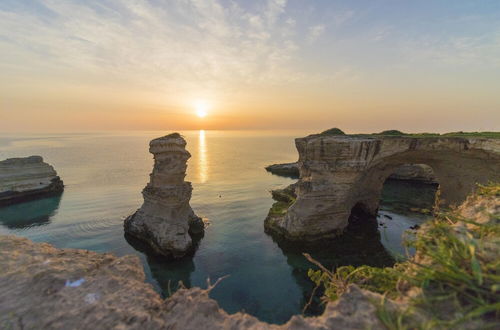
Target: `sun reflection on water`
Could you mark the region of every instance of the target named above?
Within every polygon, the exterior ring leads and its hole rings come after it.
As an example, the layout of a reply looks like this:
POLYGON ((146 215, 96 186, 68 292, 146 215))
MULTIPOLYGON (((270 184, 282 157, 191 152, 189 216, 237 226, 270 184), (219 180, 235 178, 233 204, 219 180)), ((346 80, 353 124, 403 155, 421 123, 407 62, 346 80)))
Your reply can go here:
POLYGON ((206 140, 205 131, 200 129, 199 133, 198 154, 199 154, 198 173, 199 179, 201 183, 205 183, 208 179, 208 162, 207 151, 206 140))

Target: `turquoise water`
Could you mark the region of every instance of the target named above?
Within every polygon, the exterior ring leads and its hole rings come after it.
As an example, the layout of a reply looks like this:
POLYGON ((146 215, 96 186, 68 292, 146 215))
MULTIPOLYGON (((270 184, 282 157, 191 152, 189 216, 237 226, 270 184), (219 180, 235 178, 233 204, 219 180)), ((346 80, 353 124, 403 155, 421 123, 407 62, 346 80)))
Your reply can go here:
MULTIPOLYGON (((220 277, 230 275, 212 291, 211 296, 229 313, 243 310, 269 322, 282 323, 301 311, 311 294, 312 284, 307 277, 307 270, 312 267, 302 256, 303 249, 275 240, 264 233, 263 222, 272 203, 269 190, 286 186, 295 181, 269 174, 263 169, 267 164, 294 161, 297 157, 293 139, 308 132, 297 133, 188 131, 183 133, 193 158, 189 159, 187 180, 193 183, 194 190, 191 205, 198 215, 208 218, 210 223, 194 257, 172 262, 146 255, 130 245, 123 235, 123 219, 135 211, 142 203, 141 191, 148 180, 153 163, 152 156, 148 151, 148 141, 170 132, 143 132, 137 133, 0 136, 0 159, 38 154, 57 169, 66 186, 62 196, 43 199, 7 207, 0 209, 0 234, 13 234, 26 237, 39 242, 48 242, 60 248, 80 248, 119 255, 136 254, 141 258, 149 282, 164 296, 175 290, 180 280, 184 285, 205 287, 207 278, 214 280, 220 277)), ((393 256, 405 253, 401 243, 401 233, 409 227, 425 220, 424 216, 404 211, 398 200, 414 199, 418 194, 432 197, 433 191, 426 187, 409 187, 399 183, 391 183, 384 191, 385 202, 380 213, 378 230, 371 228, 366 233, 358 232, 309 252, 328 267, 349 264, 391 265, 394 261, 393 256)), ((307 314, 321 313, 320 302, 316 298, 307 314)))

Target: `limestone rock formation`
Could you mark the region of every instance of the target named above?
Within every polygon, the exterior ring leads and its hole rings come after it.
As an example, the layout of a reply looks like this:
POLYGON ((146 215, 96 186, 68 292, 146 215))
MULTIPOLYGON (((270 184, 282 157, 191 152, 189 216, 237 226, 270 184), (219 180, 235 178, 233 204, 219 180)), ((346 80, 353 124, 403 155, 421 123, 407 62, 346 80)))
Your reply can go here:
POLYGON ((424 183, 432 184, 436 184, 437 180, 431 167, 427 165, 423 164, 404 164, 395 169, 394 173, 392 173, 387 179, 395 180, 414 181, 424 183))
POLYGON ((266 167, 265 169, 269 172, 276 175, 281 176, 294 178, 298 178, 299 176, 299 171, 298 164, 299 163, 295 162, 293 163, 273 164, 266 167))
POLYGON ((329 303, 323 315, 316 317, 293 316, 286 324, 280 326, 268 324, 242 312, 229 315, 218 306, 217 302, 209 297, 209 291, 198 288, 179 290, 166 300, 162 299, 145 280, 143 268, 138 257, 134 256, 117 257, 111 254, 71 249, 57 249, 47 243, 34 243, 25 238, 10 236, 0 236, 0 328, 5 329, 205 329, 337 329, 385 329, 377 317, 377 304, 382 300, 382 296, 350 286, 337 302, 329 303))
POLYGON ((459 205, 475 188, 477 183, 485 184, 489 181, 500 181, 500 139, 471 137, 349 136, 330 136, 313 135, 295 140, 299 155, 300 178, 296 189, 297 199, 286 212, 269 216, 265 222, 266 230, 279 233, 289 239, 309 241, 335 237, 346 228, 351 211, 356 204, 369 214, 375 215, 378 209, 381 190, 387 177, 403 164, 424 164, 431 167, 440 186, 439 190, 441 206, 459 205))
POLYGON ((44 162, 42 157, 38 156, 31 156, 23 158, 12 158, 0 161, 0 205, 6 205, 29 200, 46 196, 61 194, 64 188, 63 182, 57 174, 52 166, 44 162))
POLYGON ((184 180, 186 174, 187 162, 191 155, 185 148, 186 142, 177 132, 151 141, 149 150, 154 156, 154 167, 150 177, 150 181, 143 191, 144 202, 141 208, 125 220, 124 226, 125 232, 147 243, 155 253, 167 256, 181 257, 193 249, 193 236, 203 233, 204 227, 203 220, 195 215, 189 203, 192 192, 191 183, 184 180))
MULTIPOLYGON (((424 183, 435 184, 437 182, 431 167, 424 164, 405 164, 395 169, 395 171, 387 179, 397 180, 416 181, 424 183)), ((299 178, 299 166, 297 161, 293 163, 274 164, 266 167, 266 170, 271 173, 276 175, 293 178, 299 178)))

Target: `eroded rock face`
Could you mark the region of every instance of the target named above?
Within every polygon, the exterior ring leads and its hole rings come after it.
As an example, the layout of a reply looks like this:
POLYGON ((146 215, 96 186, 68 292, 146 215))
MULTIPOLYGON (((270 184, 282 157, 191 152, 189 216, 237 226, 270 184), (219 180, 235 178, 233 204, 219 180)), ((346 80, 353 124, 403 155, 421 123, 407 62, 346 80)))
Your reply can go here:
POLYGON ((155 253, 167 256, 182 257, 193 249, 193 236, 203 233, 203 220, 195 215, 189 203, 192 191, 191 183, 184 180, 186 174, 187 162, 191 155, 185 148, 186 142, 179 134, 175 133, 150 141, 150 151, 154 156, 154 166, 153 171, 150 175, 150 181, 143 191, 144 202, 141 208, 125 220, 124 226, 125 232, 147 243, 155 253))
POLYGON ((388 178, 389 179, 395 180, 414 181, 431 184, 436 184, 437 180, 431 167, 427 165, 423 164, 404 164, 395 169, 395 172, 391 174, 388 178))
POLYGON ((294 315, 288 323, 280 326, 268 324, 244 313, 228 314, 220 308, 215 300, 209 298, 209 291, 198 288, 179 290, 165 301, 144 281, 145 277, 139 258, 135 256, 117 257, 111 254, 71 249, 57 249, 47 243, 34 243, 25 238, 10 236, 0 236, 0 328, 5 329, 206 329, 384 329, 376 314, 376 304, 382 300, 382 296, 362 290, 353 285, 335 303, 328 303, 323 316, 306 318, 294 315))
MULTIPOLYGON (((395 169, 395 171, 387 179, 399 180, 416 181, 426 183, 433 184, 437 183, 436 179, 431 167, 427 165, 423 164, 405 164, 395 169)), ((267 166, 266 169, 269 172, 276 175, 281 176, 293 178, 299 178, 300 175, 298 162, 293 163, 274 164, 267 166)))
POLYGON ((64 186, 62 181, 52 166, 44 162, 42 157, 38 156, 31 156, 23 158, 11 158, 0 162, 0 205, 6 205, 25 201, 50 195, 54 195, 62 193, 64 186))
POLYGON ((375 215, 378 209, 381 192, 385 179, 403 164, 424 164, 431 167, 440 186, 440 202, 441 206, 459 205, 475 188, 477 183, 495 182, 500 180, 500 139, 445 137, 377 137, 331 136, 313 135, 296 139, 296 146, 299 152, 299 160, 300 178, 296 189, 297 199, 284 215, 269 217, 265 221, 266 229, 282 234, 289 239, 309 241, 337 236, 346 228, 351 210, 358 202, 368 214, 375 215))

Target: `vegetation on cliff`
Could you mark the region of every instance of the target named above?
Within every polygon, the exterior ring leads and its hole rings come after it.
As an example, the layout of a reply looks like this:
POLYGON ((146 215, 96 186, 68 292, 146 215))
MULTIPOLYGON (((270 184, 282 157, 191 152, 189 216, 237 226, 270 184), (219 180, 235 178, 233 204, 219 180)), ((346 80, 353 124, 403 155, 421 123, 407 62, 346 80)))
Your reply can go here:
POLYGON ((345 135, 345 134, 341 129, 337 128, 333 128, 326 130, 320 133, 320 135, 345 135))
POLYGON ((500 250, 500 184, 480 186, 475 195, 469 197, 461 207, 451 211, 438 213, 434 220, 422 227, 416 235, 407 239, 406 244, 416 249, 416 256, 393 267, 379 268, 366 266, 356 267, 348 266, 340 267, 333 272, 326 269, 306 255, 313 262, 319 266, 321 270, 309 270, 309 276, 314 282, 325 289, 324 301, 334 301, 345 292, 349 284, 356 284, 365 289, 385 295, 388 299, 400 301, 400 309, 388 308, 383 304, 378 307, 378 318, 390 329, 437 328, 466 327, 479 328, 495 327, 500 320, 500 303, 498 298, 500 289, 500 261, 498 257, 500 250))
POLYGON ((367 134, 347 134, 350 136, 374 136, 372 135, 381 136, 389 136, 412 137, 422 138, 443 137, 451 137, 474 138, 492 138, 496 139, 500 138, 500 132, 465 132, 461 131, 457 132, 439 133, 405 133, 398 130, 387 130, 379 133, 367 134))
POLYGON ((280 216, 284 215, 290 206, 295 202, 296 198, 295 189, 294 185, 290 185, 284 189, 279 189, 271 191, 272 197, 276 201, 272 206, 269 212, 269 216, 280 216))
POLYGON ((348 134, 338 128, 332 128, 322 132, 318 135, 322 136, 326 136, 343 135, 357 137, 383 136, 408 137, 416 137, 420 138, 433 137, 452 137, 475 138, 489 138, 500 139, 500 132, 491 132, 487 131, 483 132, 465 132, 461 131, 444 133, 430 133, 426 132, 422 133, 406 133, 396 129, 386 130, 379 133, 368 133, 348 134))

